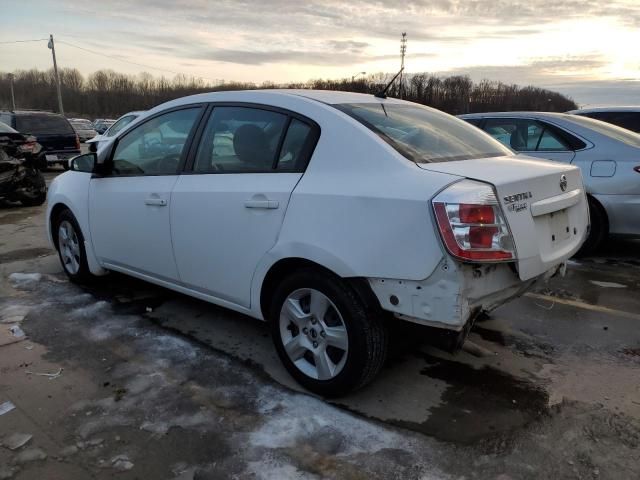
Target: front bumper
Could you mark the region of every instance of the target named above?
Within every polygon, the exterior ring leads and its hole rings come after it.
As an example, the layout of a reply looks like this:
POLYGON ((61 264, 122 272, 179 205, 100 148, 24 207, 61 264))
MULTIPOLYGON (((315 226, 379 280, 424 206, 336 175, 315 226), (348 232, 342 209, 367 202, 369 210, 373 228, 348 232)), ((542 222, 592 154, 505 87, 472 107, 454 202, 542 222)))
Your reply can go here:
POLYGON ((372 278, 368 280, 383 309, 392 313, 398 318, 420 324, 457 331, 462 330, 469 321, 480 311, 488 312, 512 299, 522 295, 535 283, 549 278, 559 273, 564 274, 566 263, 561 263, 553 267, 543 274, 525 281, 521 280, 512 265, 506 263, 498 264, 464 264, 444 258, 428 279, 418 281, 372 278))

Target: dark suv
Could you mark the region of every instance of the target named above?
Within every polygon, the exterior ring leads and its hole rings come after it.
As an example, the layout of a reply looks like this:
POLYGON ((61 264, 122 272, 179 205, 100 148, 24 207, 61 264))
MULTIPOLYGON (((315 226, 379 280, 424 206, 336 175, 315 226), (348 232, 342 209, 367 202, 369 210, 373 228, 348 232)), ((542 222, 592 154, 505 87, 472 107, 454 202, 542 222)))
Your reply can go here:
POLYGON ((61 164, 64 168, 68 170, 68 160, 81 153, 79 139, 74 129, 66 118, 58 114, 40 111, 17 111, 0 111, 0 120, 16 130, 23 134, 30 134, 36 137, 38 142, 42 147, 42 154, 46 160, 47 165, 61 164))

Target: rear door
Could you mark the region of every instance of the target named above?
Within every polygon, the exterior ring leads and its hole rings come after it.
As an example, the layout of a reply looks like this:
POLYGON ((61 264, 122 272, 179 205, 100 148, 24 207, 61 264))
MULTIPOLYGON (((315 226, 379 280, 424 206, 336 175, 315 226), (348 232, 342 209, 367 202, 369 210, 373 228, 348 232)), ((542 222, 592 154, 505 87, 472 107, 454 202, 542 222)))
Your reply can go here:
POLYGON ((263 107, 239 105, 215 106, 202 132, 199 145, 193 157, 192 173, 182 175, 173 187, 171 210, 171 227, 175 258, 181 280, 188 287, 234 304, 249 307, 251 281, 258 262, 276 242, 292 191, 300 179, 314 148, 320 130, 313 122, 284 111, 263 107))
POLYGON ((576 155, 557 127, 540 120, 520 118, 487 118, 483 125, 483 129, 497 140, 516 151, 534 157, 553 160, 565 163, 571 163, 576 155))

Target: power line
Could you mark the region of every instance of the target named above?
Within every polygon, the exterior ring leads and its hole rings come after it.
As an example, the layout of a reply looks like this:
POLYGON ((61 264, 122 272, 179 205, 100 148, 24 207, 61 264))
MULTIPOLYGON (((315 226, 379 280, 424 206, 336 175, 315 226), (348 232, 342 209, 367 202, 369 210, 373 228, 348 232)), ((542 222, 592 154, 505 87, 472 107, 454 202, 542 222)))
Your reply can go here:
MULTIPOLYGON (((100 52, 76 45, 66 41, 62 40, 58 40, 58 42, 93 54, 116 60, 126 63, 141 67, 155 70, 167 73, 171 73, 175 75, 181 75, 184 73, 156 67, 150 65, 129 61, 116 56, 105 54, 100 52)), ((192 77, 204 79, 211 82, 216 83, 217 81, 209 78, 198 76, 194 76, 192 77)))
POLYGON ((22 43, 31 42, 46 41, 50 39, 46 38, 43 38, 41 39, 34 39, 22 40, 8 41, 4 41, 0 42, 0 44, 11 44, 22 43))

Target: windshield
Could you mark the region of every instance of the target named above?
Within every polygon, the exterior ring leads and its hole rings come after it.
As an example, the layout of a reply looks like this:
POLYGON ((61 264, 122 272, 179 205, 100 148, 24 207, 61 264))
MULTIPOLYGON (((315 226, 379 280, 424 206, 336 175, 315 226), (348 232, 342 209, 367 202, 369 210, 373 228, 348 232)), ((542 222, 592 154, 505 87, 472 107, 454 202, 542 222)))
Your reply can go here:
POLYGON ((583 127, 587 128, 631 146, 640 148, 640 134, 631 131, 621 127, 587 117, 576 115, 567 115, 567 120, 571 121, 583 127))
POLYGON ((16 116, 16 128, 20 133, 41 134, 73 134, 75 133, 66 119, 57 115, 44 114, 42 115, 20 115, 16 116))
POLYGON ((6 124, 2 122, 0 122, 0 133, 16 133, 18 132, 6 124))
POLYGON ((124 117, 120 119, 111 126, 104 134, 106 137, 110 137, 116 134, 133 121, 136 117, 136 115, 130 115, 124 117))
POLYGON ((373 131, 405 157, 417 163, 443 162, 510 155, 515 155, 512 151, 477 128, 448 114, 427 107, 401 104, 367 103, 363 104, 345 104, 333 105, 338 109, 346 113, 373 131))

